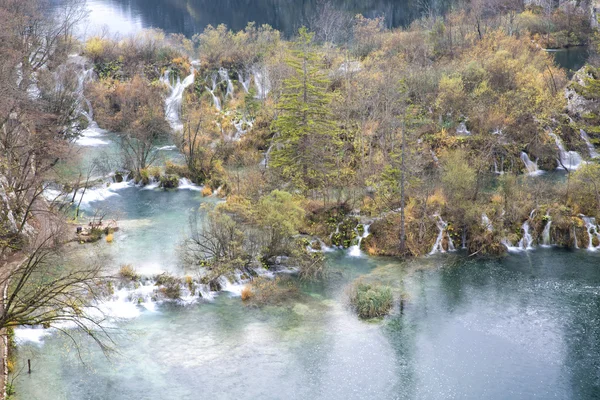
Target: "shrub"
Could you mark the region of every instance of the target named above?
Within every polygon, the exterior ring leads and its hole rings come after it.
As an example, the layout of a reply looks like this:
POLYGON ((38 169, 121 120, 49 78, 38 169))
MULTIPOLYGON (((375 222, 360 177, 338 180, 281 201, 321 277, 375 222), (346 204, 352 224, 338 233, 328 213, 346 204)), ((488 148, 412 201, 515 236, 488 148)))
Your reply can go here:
POLYGON ((170 175, 176 175, 180 177, 184 177, 189 178, 189 172, 188 167, 184 165, 176 164, 170 161, 166 161, 165 166, 165 174, 170 175))
POLYGON ((202 189, 201 194, 203 197, 207 197, 212 195, 212 189, 208 186, 204 186, 202 189))
POLYGON ((242 301, 245 301, 250 299, 251 298, 253 294, 252 289, 250 285, 247 285, 242 289, 241 296, 242 301))
POLYGON ((135 281, 139 279, 139 275, 136 272, 132 265, 128 264, 123 264, 125 265, 122 265, 119 271, 119 275, 123 278, 135 281))
POLYGON ((148 169, 141 169, 139 173, 139 177, 138 177, 137 181, 142 183, 142 185, 148 185, 150 182, 150 175, 148 169))
POLYGON ((181 298, 181 281, 176 277, 164 273, 156 277, 156 286, 161 286, 159 290, 165 297, 175 300, 181 298))
POLYGON ((90 57, 95 63, 104 55, 106 47, 109 43, 105 40, 101 38, 97 37, 92 37, 86 42, 84 51, 86 55, 90 57))
POLYGON ((279 277, 272 279, 261 277, 255 279, 252 283, 250 290, 252 294, 250 295, 254 303, 260 306, 268 304, 276 304, 299 295, 299 290, 292 280, 279 277))
POLYGON ((188 275, 189 276, 185 276, 185 282, 188 287, 189 291, 193 293, 194 291, 194 284, 193 279, 192 277, 188 275))
POLYGON ((384 316, 389 313, 393 304, 393 297, 391 287, 372 284, 367 284, 360 281, 354 284, 350 293, 350 300, 351 304, 359 316, 360 317, 365 319, 384 316))
POLYGON ((154 166, 152 167, 147 168, 149 176, 153 178, 157 181, 159 181, 161 178, 161 171, 160 167, 154 166))
POLYGON ((179 185, 179 176, 175 175, 165 175, 161 177, 160 178, 160 185, 161 187, 166 189, 173 188, 177 188, 179 185))

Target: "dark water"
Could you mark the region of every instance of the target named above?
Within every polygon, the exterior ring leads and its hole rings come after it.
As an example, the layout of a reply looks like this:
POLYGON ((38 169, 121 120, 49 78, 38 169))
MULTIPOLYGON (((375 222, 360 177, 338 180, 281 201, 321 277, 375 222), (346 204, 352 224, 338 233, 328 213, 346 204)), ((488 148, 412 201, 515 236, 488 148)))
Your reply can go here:
MULTIPOLYGON (((170 33, 182 33, 188 36, 201 32, 209 25, 225 24, 235 31, 243 29, 251 20, 259 25, 268 24, 288 35, 294 33, 301 25, 309 25, 320 9, 319 0, 145 0, 87 0, 90 12, 89 23, 85 25, 89 33, 106 24, 113 32, 130 33, 143 28, 160 28, 170 33)), ((331 4, 337 9, 341 10, 352 16, 359 13, 371 18, 383 16, 388 27, 405 26, 428 10, 434 13, 443 13, 455 0, 332 0, 331 4)), ((54 0, 53 3, 60 5, 64 0, 54 0)))
POLYGON ((553 50, 549 52, 554 56, 556 64, 566 70, 568 75, 572 76, 574 72, 575 72, 583 67, 589 58, 589 48, 585 46, 576 47, 558 50, 553 50))

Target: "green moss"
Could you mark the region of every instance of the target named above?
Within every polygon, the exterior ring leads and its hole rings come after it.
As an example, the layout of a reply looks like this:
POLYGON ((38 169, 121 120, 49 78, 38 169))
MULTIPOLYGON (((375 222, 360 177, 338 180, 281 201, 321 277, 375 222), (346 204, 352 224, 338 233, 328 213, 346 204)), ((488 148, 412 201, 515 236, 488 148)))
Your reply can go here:
POLYGON ((167 189, 177 188, 179 184, 179 176, 175 175, 165 175, 161 177, 160 178, 160 187, 167 189))

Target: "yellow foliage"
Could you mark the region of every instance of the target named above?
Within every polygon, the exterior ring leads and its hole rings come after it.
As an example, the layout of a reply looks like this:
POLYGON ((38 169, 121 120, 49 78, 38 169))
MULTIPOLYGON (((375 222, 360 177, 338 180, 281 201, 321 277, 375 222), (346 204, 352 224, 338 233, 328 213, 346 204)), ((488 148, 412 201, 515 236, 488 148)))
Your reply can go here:
POLYGON ((438 209, 446 205, 446 198, 442 190, 442 189, 439 188, 435 190, 435 191, 432 195, 427 198, 427 205, 429 206, 433 206, 434 208, 438 208, 438 209))
POLYGON ((102 38, 96 37, 92 37, 86 42, 84 51, 91 59, 95 60, 101 56, 104 52, 106 48, 108 42, 102 38))
POLYGON ((112 243, 114 239, 114 235, 111 233, 106 236, 106 242, 108 243, 112 243))
POLYGON ((204 197, 207 197, 212 195, 212 189, 207 185, 203 187, 201 191, 201 195, 204 197))
POLYGON ((494 204, 501 204, 503 201, 503 199, 501 195, 499 194, 493 194, 491 198, 491 202, 494 204))

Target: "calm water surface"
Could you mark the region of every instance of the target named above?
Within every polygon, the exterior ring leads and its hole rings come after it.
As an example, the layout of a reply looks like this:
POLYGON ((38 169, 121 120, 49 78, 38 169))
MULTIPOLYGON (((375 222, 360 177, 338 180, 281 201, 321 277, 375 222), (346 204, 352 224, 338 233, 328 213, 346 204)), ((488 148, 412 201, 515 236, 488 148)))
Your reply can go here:
MULTIPOLYGON (((308 25, 320 8, 318 0, 224 0, 220 1, 210 0, 87 0, 87 6, 90 12, 89 21, 86 25, 86 32, 93 33, 104 26, 108 26, 111 31, 125 34, 135 32, 143 28, 160 28, 170 33, 182 33, 189 36, 203 31, 206 26, 224 24, 236 31, 243 29, 250 20, 260 24, 268 24, 287 34, 293 34, 301 25, 308 25)), ((390 27, 404 26, 422 15, 425 2, 416 0, 331 0, 332 5, 352 16, 359 13, 369 17, 385 17, 386 25, 390 27)), ((435 0, 430 2, 434 11, 440 14, 457 0, 435 0)), ((53 4, 60 6, 66 0, 52 0, 53 4)))
POLYGON ((592 253, 541 249, 493 261, 467 260, 457 255, 425 258, 404 265, 388 259, 354 258, 341 251, 329 255, 330 267, 342 273, 321 284, 304 286, 303 296, 283 305, 258 309, 245 306, 239 298, 224 293, 214 301, 183 306, 164 304, 153 312, 142 309, 140 317, 119 324, 128 334, 118 338, 121 354, 110 361, 94 350, 84 354, 85 366, 69 351, 69 342, 61 336, 48 336, 40 343, 23 343, 19 349, 19 359, 34 358, 34 373, 17 378, 18 399, 192 399, 202 397, 218 398, 367 399, 596 399, 600 393, 600 256, 592 253), (409 299, 402 313, 397 307, 393 315, 379 322, 361 322, 346 306, 345 286, 359 275, 364 279, 385 282, 408 293, 409 299))

